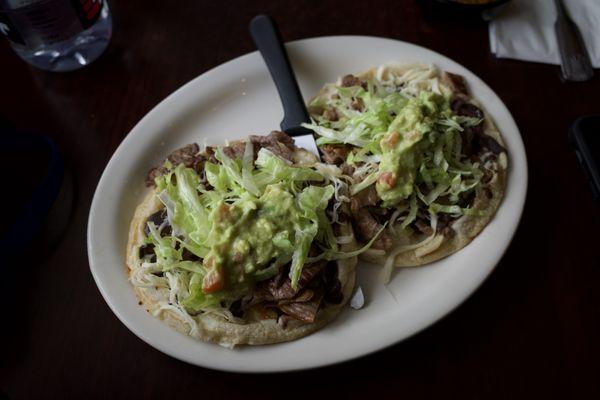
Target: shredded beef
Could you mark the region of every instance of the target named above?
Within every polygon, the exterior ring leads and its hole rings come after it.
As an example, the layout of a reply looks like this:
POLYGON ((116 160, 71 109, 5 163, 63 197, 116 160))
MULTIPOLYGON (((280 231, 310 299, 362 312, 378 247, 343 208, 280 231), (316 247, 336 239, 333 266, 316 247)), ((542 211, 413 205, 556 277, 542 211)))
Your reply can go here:
MULTIPOLYGON (((319 309, 324 301, 333 304, 339 304, 343 299, 341 292, 341 284, 337 276, 337 264, 320 261, 304 266, 298 284, 298 290, 291 289, 291 281, 289 277, 289 264, 281 269, 277 275, 257 285, 250 305, 276 309, 293 318, 306 322, 313 322, 319 309)), ((283 322, 287 325, 285 318, 283 322)))
POLYGON ((223 153, 228 157, 234 159, 238 158, 242 158, 244 154, 246 146, 245 142, 236 142, 222 148, 223 153))
POLYGON ((360 86, 361 82, 360 78, 357 77, 351 74, 348 74, 343 77, 341 82, 343 87, 360 86))
POLYGON ((285 300, 293 298, 296 293, 292 288, 290 284, 277 284, 278 278, 281 274, 273 278, 266 281, 256 287, 253 297, 253 302, 272 302, 281 300, 285 300))
POLYGON ((251 135, 251 142, 259 145, 262 147, 276 146, 275 145, 281 144, 291 149, 295 148, 294 140, 290 136, 283 132, 279 131, 272 131, 268 136, 251 135))
MULTIPOLYGON (((213 163, 219 163, 215 156, 214 147, 207 146, 202 154, 199 153, 199 146, 193 143, 176 150, 169 155, 166 159, 174 166, 182 164, 190 168, 194 168, 199 175, 200 173, 202 184, 207 182, 204 176, 204 165, 207 160, 213 163)), ((261 148, 266 148, 275 154, 292 162, 295 148, 294 140, 284 132, 274 131, 267 136, 259 136, 253 135, 249 137, 254 146, 254 151, 255 159, 258 152, 261 148)), ((239 158, 243 157, 246 145, 243 141, 238 141, 222 148, 225 155, 231 158, 239 158)), ((149 171, 145 182, 146 186, 150 187, 155 185, 155 178, 165 174, 169 171, 162 165, 153 168, 149 171)))
POLYGON ((313 279, 322 272, 326 265, 326 261, 320 261, 305 266, 302 270, 298 283, 298 291, 294 290, 291 286, 291 281, 289 278, 289 267, 282 268, 278 275, 259 284, 257 288, 257 296, 264 300, 273 301, 277 301, 295 299, 309 283, 313 279))
POLYGON ((454 237, 456 233, 452 227, 452 226, 449 225, 443 228, 444 229, 439 230, 442 234, 448 238, 450 238, 454 237))
MULTIPOLYGON (((219 163, 215 156, 214 148, 209 146, 205 148, 204 154, 199 154, 199 149, 198 145, 194 143, 183 147, 170 154, 167 158, 174 167, 183 163, 186 167, 193 168, 200 175, 200 183, 207 184, 206 178, 204 172, 204 165, 207 160, 213 163, 219 163)), ((252 136, 251 140, 254 145, 255 157, 260 148, 265 147, 276 154, 291 161, 293 156, 294 143, 292 138, 282 132, 273 132, 268 136, 252 136)), ((231 158, 242 158, 245 151, 245 142, 236 142, 228 146, 223 147, 224 154, 231 158)), ((149 171, 145 182, 146 186, 151 187, 155 185, 155 179, 159 176, 166 174, 169 170, 163 165, 153 168, 149 171)))
POLYGON ((286 304, 282 304, 278 306, 284 313, 294 318, 307 323, 313 323, 315 319, 323 298, 323 293, 321 293, 313 297, 310 301, 302 302, 291 302, 286 304))
POLYGON ((340 304, 343 300, 343 296, 341 283, 338 277, 338 271, 337 262, 333 261, 330 261, 327 266, 323 274, 323 278, 325 286, 327 289, 324 300, 328 303, 333 304, 340 304))
POLYGON ((155 186, 155 179, 160 176, 165 174, 168 170, 163 166, 158 166, 160 167, 155 167, 150 170, 147 175, 147 177, 145 181, 145 186, 150 187, 155 186))
POLYGON ((332 304, 340 304, 343 300, 344 295, 343 297, 341 282, 337 279, 336 279, 331 288, 327 293, 325 299, 326 302, 332 304))
POLYGON ((209 146, 208 145, 205 149, 206 157, 207 155, 208 161, 209 161, 215 164, 217 164, 220 162, 216 159, 215 154, 213 147, 209 146))
POLYGON ((280 131, 272 131, 267 137, 271 138, 284 145, 291 149, 295 149, 295 143, 293 138, 284 132, 280 131))
POLYGON ((462 208, 466 208, 472 206, 473 202, 475 198, 476 194, 475 190, 471 190, 471 191, 461 193, 459 198, 458 205, 462 208))
POLYGON ((452 237, 456 234, 452 227, 452 223, 456 220, 450 215, 445 213, 441 213, 438 217, 437 225, 436 230, 437 232, 442 234, 447 237, 452 237))
POLYGON ((387 221, 388 223, 394 211, 394 209, 377 206, 367 206, 366 208, 371 214, 376 221, 383 226, 387 221))
POLYGON ((440 213, 438 216, 437 225, 437 230, 438 232, 453 222, 453 218, 448 214, 444 213, 440 213))
POLYGON ((356 98, 351 102, 351 106, 354 110, 361 111, 362 111, 364 107, 364 103, 362 99, 360 98, 356 98))
POLYGON ((298 282, 298 288, 299 290, 305 287, 316 277, 324 270, 327 265, 326 261, 322 260, 323 261, 318 261, 314 263, 304 266, 298 282))
POLYGON ((320 115, 324 114, 325 109, 323 106, 317 105, 311 105, 310 107, 309 105, 307 111, 312 115, 320 115))
POLYGON ((344 162, 344 163, 341 164, 340 167, 343 173, 344 174, 348 176, 352 176, 355 170, 356 169, 352 166, 344 162))
POLYGON ((428 236, 430 236, 433 232, 433 230, 429 223, 426 220, 419 218, 414 222, 414 226, 422 233, 428 236))
MULTIPOLYGON (((153 222, 157 228, 163 224, 167 218, 167 212, 166 208, 162 208, 162 209, 154 213, 148 217, 147 222, 153 222)), ((161 236, 166 236, 170 235, 172 231, 171 227, 168 223, 163 228, 161 232, 161 236)), ((144 230, 146 235, 150 233, 147 223, 144 230)))
POLYGON ((357 212, 360 208, 368 206, 372 206, 377 205, 380 201, 379 195, 377 193, 375 185, 371 185, 364 189, 359 192, 352 198, 351 207, 353 213, 357 212))
POLYGON ((468 93, 466 82, 463 76, 447 72, 442 73, 442 79, 443 83, 447 84, 455 93, 459 93, 467 95, 468 93))
MULTIPOLYGON (((353 226, 357 228, 359 236, 365 241, 369 241, 378 234, 383 227, 383 221, 388 217, 389 211, 387 208, 374 207, 381 201, 373 184, 367 188, 357 193, 351 200, 351 209, 352 217, 354 222, 353 226)), ((393 239, 387 231, 382 231, 372 245, 373 249, 381 249, 388 250, 392 245, 393 239)))
POLYGON ((242 302, 241 300, 237 300, 233 302, 229 308, 230 312, 236 317, 241 318, 244 316, 244 311, 242 307, 242 302))
MULTIPOLYGON (((206 159, 203 155, 199 154, 199 147, 196 143, 192 143, 176 150, 169 155, 167 159, 174 166, 181 164, 183 164, 187 167, 193 168, 197 170, 201 170, 206 159)), ((155 178, 166 173, 167 169, 162 165, 151 169, 148 173, 146 181, 146 186, 150 187, 155 185, 155 178)))
POLYGON ((477 132, 481 131, 481 127, 479 126, 465 128, 463 132, 463 138, 461 152, 461 156, 468 158, 472 157, 477 150, 478 146, 477 140, 478 134, 477 132))
MULTIPOLYGON (((286 159, 292 161, 293 159, 293 153, 295 146, 293 139, 284 132, 274 131, 267 136, 251 135, 249 141, 253 144, 254 156, 255 160, 258 152, 261 148, 265 148, 269 150, 273 153, 286 159)), ((245 152, 246 144, 244 141, 237 141, 228 146, 223 147, 223 151, 229 158, 242 158, 245 152)))
POLYGON ((315 244, 313 243, 310 248, 309 251, 308 256, 310 257, 314 257, 318 256, 320 252, 321 252, 319 247, 315 244))
POLYGON ((483 192, 484 194, 488 199, 492 199, 494 195, 493 194, 492 190, 489 187, 485 186, 483 188, 483 192))
POLYGON ((255 158, 261 148, 265 148, 277 155, 292 162, 295 148, 296 149, 293 138, 283 132, 277 131, 273 131, 267 136, 250 135, 250 140, 254 145, 254 150, 255 158))
POLYGON ((201 258, 195 255, 195 254, 191 252, 186 248, 184 247, 182 251, 182 260, 187 261, 199 261, 200 259, 201 258))
MULTIPOLYGON (((167 213, 166 208, 164 208, 148 216, 147 222, 152 222, 157 228, 162 225, 165 221, 167 217, 167 213)), ((142 258, 147 255, 152 255, 151 260, 155 261, 155 252, 153 244, 146 244, 139 247, 139 257, 142 258)), ((172 232, 171 226, 167 223, 162 229, 160 233, 162 237, 170 235, 172 232)), ((145 224, 144 232, 147 236, 150 232, 147 224, 145 224)))
POLYGON ((461 96, 456 96, 451 99, 450 106, 451 110, 454 111, 457 115, 478 118, 484 118, 484 113, 478 107, 473 104, 468 102, 465 97, 461 96))
POLYGON ((493 153, 494 155, 498 155, 503 152, 506 152, 506 149, 501 145, 492 137, 484 134, 479 137, 479 143, 481 147, 481 148, 486 149, 493 153))
POLYGON ((329 108, 327 108, 323 113, 323 117, 330 121, 337 121, 339 120, 339 116, 336 109, 331 107, 329 108))
MULTIPOLYGON (((363 240, 368 242, 379 233, 383 227, 373 216, 367 208, 360 208, 355 212, 353 212, 354 226, 358 228, 358 233, 363 240)), ((392 237, 384 229, 373 243, 372 248, 386 250, 390 249, 393 243, 392 237)))
MULTIPOLYGON (((479 157, 484 153, 488 151, 497 156, 501 153, 507 150, 492 137, 484 133, 482 124, 477 125, 472 127, 466 127, 465 130, 466 140, 464 141, 463 152, 466 156, 470 156, 476 153, 479 157)), ((450 105, 452 110, 459 115, 478 118, 484 118, 484 112, 476 106, 467 102, 463 96, 456 96, 451 101, 450 105)))
POLYGON ((150 259, 153 263, 156 259, 155 252, 153 244, 145 244, 147 245, 142 245, 139 249, 139 256, 142 260, 145 256, 149 255, 153 256, 150 259))
POLYGON ((278 317, 278 325, 279 325, 284 329, 286 329, 289 322, 291 318, 290 316, 286 314, 283 314, 278 317))
MULTIPOLYGON (((388 216, 389 210, 385 208, 374 207, 381 201, 374 184, 360 191, 351 199, 350 208, 354 222, 353 226, 357 228, 360 237, 367 242, 375 237, 384 226, 379 220, 384 220, 388 216)), ((392 238, 387 231, 382 231, 372 245, 373 249, 379 249, 388 250, 392 245, 392 238)))
POLYGON ((322 146, 321 145, 322 158, 326 163, 331 164, 339 165, 345 161, 347 157, 351 150, 351 146, 343 144, 327 144, 322 146))
POLYGON ((185 166, 190 167, 198 160, 199 147, 196 143, 192 143, 172 152, 167 158, 174 165, 184 164, 185 166))

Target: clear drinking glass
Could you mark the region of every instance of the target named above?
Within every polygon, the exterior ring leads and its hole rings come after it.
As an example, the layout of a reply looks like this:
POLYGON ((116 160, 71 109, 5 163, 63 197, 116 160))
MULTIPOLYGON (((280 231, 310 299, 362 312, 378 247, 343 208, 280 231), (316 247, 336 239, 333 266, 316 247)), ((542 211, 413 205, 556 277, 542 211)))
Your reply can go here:
POLYGON ((6 36, 15 52, 28 63, 41 69, 53 71, 70 71, 84 67, 100 56, 108 45, 112 31, 112 21, 107 0, 0 0, 0 32, 6 36))

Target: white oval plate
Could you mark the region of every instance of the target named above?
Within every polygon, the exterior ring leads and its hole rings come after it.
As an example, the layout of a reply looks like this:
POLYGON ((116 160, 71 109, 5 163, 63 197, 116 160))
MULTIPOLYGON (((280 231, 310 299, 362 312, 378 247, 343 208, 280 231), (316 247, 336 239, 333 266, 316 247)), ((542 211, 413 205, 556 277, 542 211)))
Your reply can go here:
POLYGON ((455 62, 435 52, 404 42, 373 37, 341 36, 309 39, 288 43, 287 48, 302 91, 307 100, 324 84, 346 73, 363 71, 373 66, 396 60, 435 63, 439 68, 464 75, 475 98, 481 102, 497 123, 508 148, 510 167, 505 197, 494 219, 472 243, 458 253, 425 267, 405 269, 395 274, 389 286, 383 286, 377 277, 379 269, 366 266, 359 269, 359 281, 368 303, 360 310, 345 309, 334 322, 308 337, 287 343, 230 350, 181 335, 150 315, 139 305, 127 278, 124 260, 129 224, 135 208, 145 194, 144 179, 149 168, 161 162, 172 150, 191 142, 218 144, 254 133, 265 134, 278 127, 282 117, 282 110, 276 90, 260 55, 256 52, 237 58, 203 74, 182 87, 159 104, 140 121, 123 141, 106 167, 95 193, 88 221, 88 252, 91 271, 104 298, 118 318, 141 339, 161 351, 186 362, 214 369, 244 372, 269 372, 295 370, 322 366, 362 356, 398 342, 434 323, 464 301, 483 281, 502 257, 517 227, 523 208, 527 185, 526 156, 518 128, 506 107, 494 92, 474 74, 455 62))

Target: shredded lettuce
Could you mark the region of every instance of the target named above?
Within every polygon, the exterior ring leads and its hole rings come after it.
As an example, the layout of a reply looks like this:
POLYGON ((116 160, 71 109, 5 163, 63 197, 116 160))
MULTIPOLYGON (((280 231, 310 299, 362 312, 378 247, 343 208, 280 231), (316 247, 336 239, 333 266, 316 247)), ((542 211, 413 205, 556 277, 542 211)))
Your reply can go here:
POLYGON ((282 181, 287 182, 318 182, 323 181, 323 176, 318 172, 312 168, 292 166, 290 162, 276 156, 269 150, 262 148, 259 152, 255 163, 258 168, 258 172, 255 179, 263 190, 266 185, 282 181))
POLYGON ((481 167, 477 162, 473 162, 462 154, 469 129, 481 123, 483 119, 457 115, 450 108, 448 90, 439 84, 435 67, 422 64, 417 64, 399 69, 380 67, 374 77, 366 78, 366 85, 347 87, 332 85, 327 86, 327 96, 320 96, 309 104, 312 122, 303 126, 313 130, 319 136, 317 143, 321 145, 331 143, 352 145, 353 149, 346 159, 346 163, 355 167, 353 181, 350 185, 350 194, 354 195, 374 184, 384 207, 393 208, 397 219, 402 221, 398 229, 407 229, 415 221, 420 210, 431 217, 436 213, 446 213, 456 217, 471 214, 472 210, 460 205, 461 201, 480 186, 483 175, 481 167), (328 120, 324 110, 335 110, 335 121, 328 120))
POLYGON ((172 229, 170 233, 148 221, 147 244, 154 246, 156 260, 144 259, 146 278, 136 276, 135 281, 145 285, 159 280, 161 287, 168 286, 170 305, 185 313, 210 312, 222 313, 235 301, 251 293, 254 284, 277 274, 283 265, 290 263, 290 276, 292 287, 296 288, 313 242, 333 255, 338 251, 338 244, 327 211, 330 201, 344 198, 341 171, 332 169, 327 166, 297 166, 264 148, 255 155, 253 145, 248 143, 241 158, 230 158, 219 148, 215 149, 216 162, 207 161, 204 166, 205 186, 196 171, 183 165, 174 166, 164 175, 156 179, 157 195, 167 210, 167 220, 172 229), (196 260, 183 257, 186 250, 197 256, 196 260), (163 276, 152 275, 161 272, 163 276), (328 171, 325 175, 320 169, 328 171))
POLYGON ((373 184, 377 181, 378 175, 378 171, 374 171, 362 179, 359 183, 352 185, 351 190, 351 195, 355 195, 359 192, 365 189, 373 184))
POLYGON ((351 251, 341 251, 326 249, 319 255, 308 259, 309 262, 315 262, 324 259, 329 261, 334 260, 345 259, 355 257, 369 250, 371 246, 379 236, 385 229, 387 225, 387 221, 381 229, 377 232, 373 238, 362 247, 358 249, 351 251))

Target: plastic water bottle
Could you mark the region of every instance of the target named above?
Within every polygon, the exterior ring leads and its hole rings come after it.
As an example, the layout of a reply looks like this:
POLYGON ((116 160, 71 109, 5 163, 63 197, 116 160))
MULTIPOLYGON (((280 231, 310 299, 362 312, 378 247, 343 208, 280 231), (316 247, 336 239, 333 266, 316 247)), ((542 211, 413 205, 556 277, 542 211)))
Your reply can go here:
POLYGON ((70 71, 84 67, 99 57, 108 45, 112 29, 112 21, 106 0, 0 0, 0 30, 8 39, 15 52, 28 63, 39 68, 52 71, 70 71))

